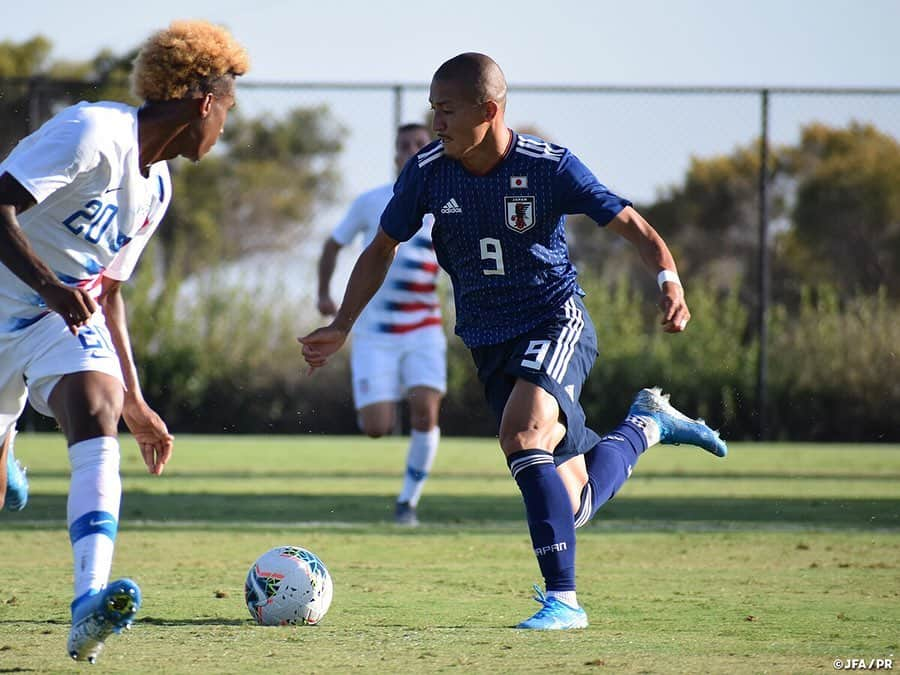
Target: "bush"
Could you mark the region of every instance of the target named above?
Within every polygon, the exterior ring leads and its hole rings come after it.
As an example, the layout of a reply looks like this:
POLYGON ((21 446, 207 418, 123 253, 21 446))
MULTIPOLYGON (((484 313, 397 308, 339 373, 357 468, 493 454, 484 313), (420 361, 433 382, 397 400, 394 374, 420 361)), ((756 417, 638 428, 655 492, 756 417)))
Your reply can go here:
POLYGON ((781 306, 773 312, 771 326, 770 399, 772 403, 771 418, 779 438, 840 441, 900 441, 900 323, 896 319, 898 308, 883 292, 873 296, 860 296, 841 303, 834 288, 824 286, 805 290, 799 310, 791 314, 781 306))
MULTIPOLYGON (((139 283, 129 296, 130 323, 145 395, 174 431, 265 433, 358 433, 352 401, 347 348, 326 368, 308 377, 295 337, 320 323, 306 302, 287 302, 285 293, 210 283, 194 288, 190 305, 163 301, 163 294, 146 292, 148 285, 139 283)), ((588 293, 585 300, 597 328, 600 354, 581 397, 590 425, 600 432, 610 429, 622 419, 639 387, 660 385, 686 413, 703 417, 731 440, 755 438, 757 348, 748 311, 739 300, 739 288, 722 297, 700 285, 687 290, 693 317, 687 332, 670 336, 659 329, 660 314, 650 298, 622 281, 610 286, 586 276, 581 280, 588 293)), ((883 294, 840 303, 832 291, 822 288, 808 291, 798 311, 775 306, 770 318, 769 410, 770 430, 777 439, 835 441, 900 440, 900 364, 897 357, 900 323, 894 320, 898 308, 883 294)), ((496 435, 497 425, 487 405, 470 354, 457 337, 450 337, 448 353, 448 393, 441 412, 441 428, 446 435, 496 435)))

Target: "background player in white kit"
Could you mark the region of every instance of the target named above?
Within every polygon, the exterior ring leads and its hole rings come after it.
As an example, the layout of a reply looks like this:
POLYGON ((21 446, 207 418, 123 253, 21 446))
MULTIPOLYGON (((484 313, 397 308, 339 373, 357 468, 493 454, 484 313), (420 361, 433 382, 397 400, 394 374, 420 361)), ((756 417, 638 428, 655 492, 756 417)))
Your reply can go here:
MULTIPOLYGON (((431 239, 432 216, 427 215, 417 235, 399 247, 385 282, 354 324, 351 357, 353 392, 360 428, 369 436, 375 438, 392 433, 395 425, 396 406, 405 392, 409 403, 411 434, 402 489, 397 499, 395 519, 398 524, 418 525, 416 509, 426 479, 436 456, 440 435, 438 424, 439 408, 446 386, 446 340, 441 324, 440 302, 436 292, 438 266, 431 239)), ((378 229, 382 212, 392 196, 393 183, 389 183, 360 195, 324 244, 318 267, 318 309, 326 317, 339 311, 329 291, 338 251, 362 234, 366 245, 373 239, 378 229)), ((398 173, 412 156, 431 141, 430 131, 422 124, 407 124, 398 128, 395 143, 395 163, 398 173)))
MULTIPOLYGON (((183 21, 150 37, 135 61, 132 89, 145 104, 139 108, 115 102, 83 103, 67 108, 19 143, 0 165, 0 434, 6 452, 27 398, 38 412, 55 417, 67 439, 72 472, 67 508, 68 528, 74 556, 74 597, 67 651, 74 659, 94 661, 108 636, 129 625, 142 600, 139 587, 127 578, 107 585, 117 530, 121 488, 117 427, 121 416, 134 436, 150 473, 159 475, 172 454, 173 439, 163 421, 143 400, 132 355, 120 284, 130 276, 145 245, 163 217, 172 192, 166 160, 182 155, 197 162, 216 143, 234 101, 234 78, 247 70, 247 55, 225 30, 202 21, 183 21)), ((7 481, 17 502, 22 503, 22 484, 7 481)))

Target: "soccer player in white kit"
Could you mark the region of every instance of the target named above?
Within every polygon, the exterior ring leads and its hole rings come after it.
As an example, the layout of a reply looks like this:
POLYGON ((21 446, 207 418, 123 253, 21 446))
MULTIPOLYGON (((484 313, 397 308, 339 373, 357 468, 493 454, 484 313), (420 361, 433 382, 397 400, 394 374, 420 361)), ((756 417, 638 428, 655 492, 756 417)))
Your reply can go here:
MULTIPOLYGON (((426 215, 418 235, 399 247, 383 286, 354 324, 351 357, 353 392, 360 428, 373 439, 391 433, 395 425, 396 403, 406 396, 409 402, 411 431, 403 483, 395 508, 395 520, 399 525, 418 525, 416 510, 426 479, 436 457, 440 435, 438 420, 440 403, 446 390, 446 340, 441 323, 440 303, 436 290, 438 266, 431 239, 432 215, 426 215)), ((324 244, 318 267, 318 309, 324 316, 335 315, 338 309, 329 290, 338 251, 362 234, 366 245, 373 239, 378 229, 382 212, 392 196, 393 183, 389 183, 359 195, 324 244)), ((424 125, 412 123, 398 127, 395 143, 395 165, 398 173, 412 156, 431 141, 430 131, 424 125)))
POLYGON ((0 430, 4 452, 9 452, 15 425, 28 399, 37 411, 55 418, 67 440, 72 473, 66 517, 74 560, 74 596, 67 650, 73 659, 95 661, 107 637, 130 625, 142 599, 139 587, 128 578, 108 583, 117 528, 121 490, 117 428, 121 416, 134 436, 150 474, 159 475, 172 454, 173 440, 163 420, 143 400, 131 348, 120 284, 130 276, 145 245, 161 221, 172 194, 167 160, 181 155, 197 162, 215 145, 234 101, 235 77, 248 70, 247 54, 226 30, 203 21, 180 21, 148 38, 134 62, 133 91, 144 104, 139 108, 117 102, 80 103, 64 110, 19 143, 0 165, 0 430))

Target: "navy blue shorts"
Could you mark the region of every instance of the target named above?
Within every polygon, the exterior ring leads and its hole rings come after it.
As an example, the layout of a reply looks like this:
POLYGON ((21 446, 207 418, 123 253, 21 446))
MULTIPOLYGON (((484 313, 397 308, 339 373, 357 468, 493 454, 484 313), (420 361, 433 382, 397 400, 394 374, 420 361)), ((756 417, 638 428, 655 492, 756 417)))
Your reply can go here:
POLYGON ((579 401, 580 393, 598 354, 596 333, 590 317, 580 297, 572 296, 550 320, 504 343, 475 348, 471 350, 485 394, 499 424, 516 380, 521 378, 542 388, 556 399, 562 414, 561 422, 566 426, 566 434, 554 451, 555 464, 559 465, 577 455, 589 451, 599 440, 599 436, 586 426, 585 415, 579 401))

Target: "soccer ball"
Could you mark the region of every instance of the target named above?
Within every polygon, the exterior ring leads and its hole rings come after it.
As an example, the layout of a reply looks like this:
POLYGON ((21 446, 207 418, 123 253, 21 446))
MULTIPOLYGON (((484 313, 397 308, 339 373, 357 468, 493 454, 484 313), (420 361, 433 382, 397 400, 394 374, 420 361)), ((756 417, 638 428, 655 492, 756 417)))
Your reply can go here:
POLYGON ((330 606, 333 594, 332 578, 322 561, 311 551, 295 546, 278 546, 264 553, 254 562, 247 575, 245 583, 245 598, 248 610, 259 625, 316 624, 324 617, 330 606))

